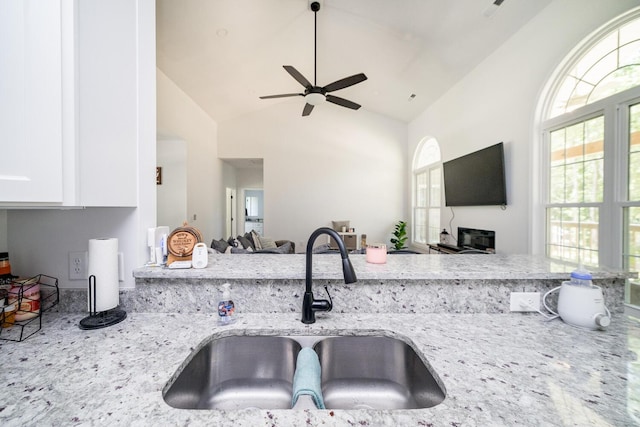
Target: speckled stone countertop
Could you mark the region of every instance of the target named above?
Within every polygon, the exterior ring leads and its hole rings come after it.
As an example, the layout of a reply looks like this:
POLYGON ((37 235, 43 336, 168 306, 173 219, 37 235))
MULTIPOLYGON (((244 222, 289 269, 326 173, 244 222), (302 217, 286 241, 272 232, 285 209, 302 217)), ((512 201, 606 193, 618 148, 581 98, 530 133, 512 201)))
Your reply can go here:
POLYGON ((634 274, 598 269, 593 276, 602 284, 607 304, 612 306, 612 325, 605 331, 594 332, 577 329, 557 320, 548 322, 540 314, 507 314, 509 292, 517 290, 549 289, 566 279, 572 267, 531 256, 474 255, 462 256, 426 255, 389 255, 387 265, 367 264, 363 255, 350 255, 359 280, 356 284, 344 285, 337 255, 314 255, 314 286, 321 296, 321 285, 330 284, 335 309, 329 313, 317 313, 318 322, 306 326, 299 321, 304 280, 305 256, 276 254, 212 256, 206 270, 173 270, 149 267, 135 269, 136 289, 120 291, 120 300, 129 317, 122 323, 102 330, 82 331, 77 324, 86 314, 85 290, 69 290, 61 295, 61 312, 44 314, 42 330, 21 343, 0 341, 0 353, 6 362, 0 378, 0 425, 135 425, 348 426, 503 426, 524 425, 547 426, 640 426, 640 323, 622 314, 624 278, 634 274), (411 341, 439 376, 446 389, 446 399, 434 408, 409 410, 258 410, 218 411, 173 409, 163 401, 162 390, 184 360, 206 338, 231 334, 306 335, 346 335, 374 332, 411 341), (240 317, 234 325, 223 327, 216 326, 215 306, 222 282, 230 281, 240 317))
POLYGON ((4 362, 0 382, 0 424, 4 426, 41 425, 45 426, 102 425, 132 426, 207 425, 274 426, 511 426, 515 425, 556 426, 631 426, 640 424, 640 323, 615 315, 611 327, 605 331, 593 332, 573 328, 558 320, 547 322, 540 315, 500 314, 345 314, 318 313, 318 321, 312 325, 302 325, 298 313, 242 314, 234 325, 220 328, 211 314, 130 313, 124 322, 108 328, 91 331, 80 330, 77 325, 83 314, 46 313, 42 331, 20 343, 0 341, 0 353, 4 362), (363 410, 267 410, 250 409, 235 411, 184 410, 170 408, 162 399, 163 387, 195 346, 213 334, 350 334, 381 329, 385 335, 399 335, 411 340, 437 373, 446 387, 446 398, 440 405, 427 409, 387 411, 363 410))
MULTIPOLYGON (((364 255, 357 254, 349 256, 359 280, 401 280, 444 279, 448 280, 465 279, 485 280, 496 279, 512 279, 516 277, 531 279, 566 279, 575 266, 554 261, 544 257, 529 255, 448 255, 422 254, 388 255, 386 264, 375 264, 367 263, 364 255)), ((232 254, 230 255, 210 255, 208 266, 204 269, 175 270, 157 267, 143 267, 133 270, 134 278, 167 278, 180 277, 188 279, 223 277, 227 279, 305 279, 305 254, 282 255, 266 254, 232 254)), ((318 279, 342 279, 342 272, 338 254, 315 254, 313 258, 313 278, 318 279)), ((628 273, 602 268, 593 270, 594 279, 628 277, 628 273)))
MULTIPOLYGON (((540 292, 541 297, 567 279, 575 266, 555 262, 543 257, 527 255, 388 255, 386 264, 368 264, 364 255, 349 255, 359 281, 344 285, 339 254, 318 254, 313 256, 313 272, 314 292, 324 296, 324 285, 329 287, 337 311, 367 313, 387 313, 390 306, 400 307, 403 312, 425 314, 441 312, 456 313, 505 313, 509 311, 510 292, 540 292)), ((175 270, 158 267, 143 267, 135 270, 136 286, 135 291, 121 292, 120 300, 127 310, 141 312, 211 312, 225 282, 230 283, 233 296, 247 312, 275 312, 288 313, 300 310, 305 283, 305 255, 234 254, 230 255, 210 255, 208 268, 202 269, 175 270)), ((593 270, 594 283, 601 287, 609 310, 623 312, 625 278, 636 274, 599 268, 593 270)), ((74 311, 73 306, 86 305, 86 293, 70 292, 64 298, 70 303, 60 311, 74 311)))

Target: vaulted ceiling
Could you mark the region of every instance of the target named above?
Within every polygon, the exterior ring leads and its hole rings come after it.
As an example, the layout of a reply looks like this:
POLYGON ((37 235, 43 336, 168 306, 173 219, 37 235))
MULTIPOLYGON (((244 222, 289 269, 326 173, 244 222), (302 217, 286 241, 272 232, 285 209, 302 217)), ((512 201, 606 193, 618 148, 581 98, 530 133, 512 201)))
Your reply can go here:
MULTIPOLYGON (((552 0, 504 0, 500 6, 493 5, 495 0, 320 0, 321 8, 317 16, 317 84, 321 86, 356 73, 366 73, 368 80, 333 94, 361 104, 364 109, 407 122, 413 119, 545 7, 552 0)), ((292 65, 310 81, 314 83, 314 14, 309 7, 310 0, 157 0, 157 67, 217 121, 224 121, 265 108, 279 102, 299 103, 301 112, 305 103, 302 97, 261 100, 258 96, 304 91, 303 87, 283 69, 282 65, 292 65)), ((343 108, 328 103, 315 108, 343 108)), ((343 114, 359 114, 345 108, 343 114)), ((291 119, 306 119, 299 116, 291 119)))

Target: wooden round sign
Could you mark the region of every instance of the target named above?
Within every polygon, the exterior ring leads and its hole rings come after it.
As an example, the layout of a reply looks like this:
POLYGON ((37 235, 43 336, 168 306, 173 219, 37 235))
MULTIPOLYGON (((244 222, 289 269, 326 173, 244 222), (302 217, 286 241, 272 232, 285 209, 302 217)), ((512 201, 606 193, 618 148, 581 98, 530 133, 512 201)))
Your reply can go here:
POLYGON ((193 227, 179 227, 172 231, 168 237, 167 242, 167 247, 170 254, 180 258, 190 257, 192 254, 196 244, 202 241, 202 237, 199 231, 193 227))

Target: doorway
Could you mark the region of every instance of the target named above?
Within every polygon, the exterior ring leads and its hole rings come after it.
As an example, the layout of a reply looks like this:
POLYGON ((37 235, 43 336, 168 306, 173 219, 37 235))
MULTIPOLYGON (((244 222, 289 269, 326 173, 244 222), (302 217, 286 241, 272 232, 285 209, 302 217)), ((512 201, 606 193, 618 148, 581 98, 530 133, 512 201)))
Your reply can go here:
POLYGON ((264 235, 264 191, 261 189, 244 189, 244 233, 255 231, 260 235, 264 235))

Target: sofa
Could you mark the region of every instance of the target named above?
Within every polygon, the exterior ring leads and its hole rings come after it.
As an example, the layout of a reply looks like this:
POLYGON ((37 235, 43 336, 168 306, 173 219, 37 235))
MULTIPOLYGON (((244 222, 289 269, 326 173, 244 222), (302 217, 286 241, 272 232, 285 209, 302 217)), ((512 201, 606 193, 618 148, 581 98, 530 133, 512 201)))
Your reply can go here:
POLYGON ((211 248, 218 253, 227 254, 250 253, 295 254, 295 243, 288 240, 275 240, 268 237, 260 236, 255 230, 233 238, 213 240, 211 244, 211 248))

